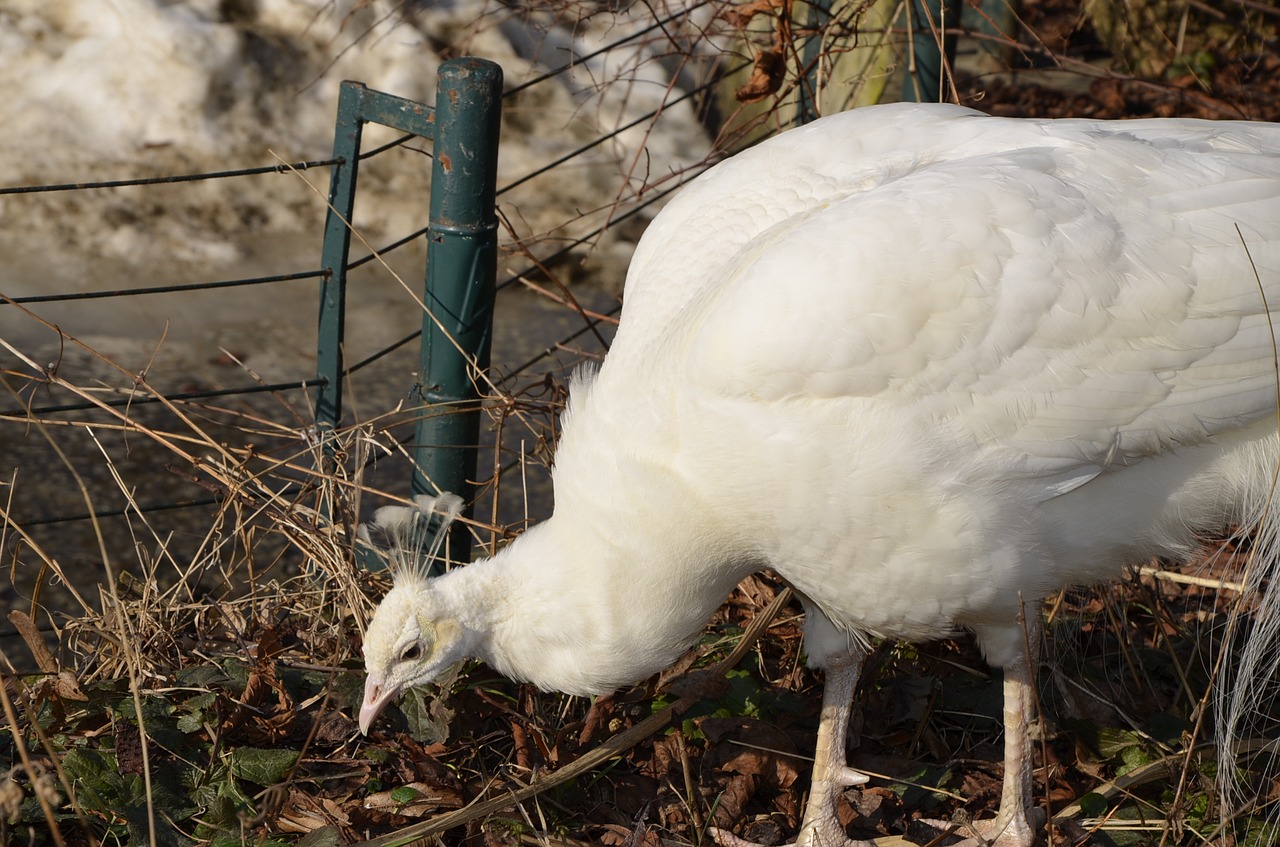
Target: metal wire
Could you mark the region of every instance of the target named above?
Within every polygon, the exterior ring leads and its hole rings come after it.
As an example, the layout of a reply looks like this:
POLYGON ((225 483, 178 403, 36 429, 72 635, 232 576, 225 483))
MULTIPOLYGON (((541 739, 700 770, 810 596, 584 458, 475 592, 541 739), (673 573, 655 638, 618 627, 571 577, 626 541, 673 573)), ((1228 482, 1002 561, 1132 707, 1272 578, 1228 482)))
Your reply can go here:
POLYGON ((0 419, 24 420, 34 416, 99 409, 104 406, 113 408, 138 406, 159 403, 166 401, 185 401, 314 388, 326 383, 321 377, 293 382, 253 385, 222 389, 215 389, 166 394, 161 397, 136 394, 95 403, 89 402, 15 409, 0 411, 0 419))
POLYGON ((215 497, 197 499, 140 506, 136 509, 129 507, 110 509, 104 509, 74 514, 32 519, 26 519, 21 522, 23 527, 46 526, 85 520, 125 516, 131 512, 148 514, 153 512, 166 511, 214 505, 218 505, 221 501, 215 497))
MULTIPOLYGON (((340 158, 203 173, 105 181, 0 188, 0 196, 180 183, 274 173, 287 173, 342 163, 340 158)), ((40 295, 12 298, 14 303, 35 304, 251 286, 324 277, 325 269, 259 277, 100 291, 40 295)), ((576 57, 557 67, 503 92, 506 99, 567 73, 574 68, 683 19, 712 0, 704 0, 590 52, 576 57)), ((712 89, 718 80, 712 80, 684 93, 624 125, 602 135, 498 189, 501 195, 578 157, 640 124, 656 119, 662 111, 712 89)), ((165 396, 170 401, 187 401, 311 388, 321 384, 319 379, 182 393, 165 396)), ((675 185, 653 193, 639 204, 575 239, 543 259, 541 263, 552 262, 599 236, 604 230, 644 211, 680 187, 675 185)), ((605 320, 591 317, 579 328, 516 367, 511 376, 523 374, 553 354, 557 348, 596 330, 605 320)), ((99 404, 84 402, 35 407, 0 412, 1 417, 18 420, 31 416, 94 410, 99 404)), ((343 370, 344 377, 351 376, 418 338, 421 331, 409 334, 343 370)), ((24 523, 34 526, 127 515, 131 509, 123 508, 36 519, 24 523)), ((428 231, 423 227, 347 264, 354 269, 420 238, 428 231)), ((141 508, 147 512, 211 506, 220 502, 217 496, 169 503, 150 504, 141 508)), ((161 402, 162 397, 131 395, 104 400, 102 405, 113 407, 136 406, 161 402)), ((359 155, 360 160, 376 157, 417 137, 410 133, 359 155)), ((500 291, 541 270, 536 262, 498 283, 500 291)), ((621 305, 612 307, 606 314, 611 317, 619 312, 621 305)))
POLYGON ((577 66, 618 48, 682 18, 687 18, 691 12, 709 4, 713 0, 701 0, 684 9, 658 21, 643 29, 625 36, 590 52, 577 57, 559 66, 514 87, 504 92, 504 98, 511 97, 520 92, 565 73, 577 66))
MULTIPOLYGON (((702 93, 710 87, 711 83, 706 83, 670 101, 665 102, 658 108, 636 118, 628 123, 618 127, 610 132, 600 136, 568 153, 520 177, 496 191, 499 196, 575 158, 633 128, 643 123, 655 120, 664 110, 702 93)), ((743 67, 751 63, 744 63, 743 67)))
POLYGON ((341 163, 341 159, 328 159, 214 172, 106 181, 30 186, 0 187, 0 195, 12 195, 55 192, 75 190, 101 189, 189 182, 273 173, 285 174, 317 167, 328 166, 341 163))
POLYGON ((7 303, 26 304, 87 300, 212 289, 258 285, 271 283, 324 277, 327 272, 321 269, 307 271, 249 278, 124 289, 15 297, 0 301, 0 306, 7 303))

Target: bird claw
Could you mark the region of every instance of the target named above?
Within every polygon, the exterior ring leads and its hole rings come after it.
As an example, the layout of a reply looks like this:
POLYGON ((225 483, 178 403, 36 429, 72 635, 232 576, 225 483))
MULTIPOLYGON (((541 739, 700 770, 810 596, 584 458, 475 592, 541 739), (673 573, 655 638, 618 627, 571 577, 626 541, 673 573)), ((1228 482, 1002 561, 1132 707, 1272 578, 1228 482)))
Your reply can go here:
MULTIPOLYGON (((837 824, 834 832, 815 826, 804 827, 796 841, 781 847, 876 847, 872 842, 850 839, 837 824)), ((764 847, 766 846, 742 838, 726 830, 710 827, 707 834, 721 847, 764 847)))
POLYGON ((836 784, 844 786, 856 786, 865 784, 870 781, 870 776, 855 769, 846 766, 841 768, 832 775, 832 779, 836 784))
POLYGON ((1036 839, 1036 833, 1043 828, 1045 821, 1044 809, 1032 808, 1030 822, 1021 814, 1003 821, 998 817, 993 820, 965 822, 947 821, 932 819, 921 819, 915 822, 937 831, 932 835, 936 840, 941 832, 943 839, 958 838, 962 840, 940 840, 947 847, 1031 847, 1036 839))
POLYGON ((723 847, 761 847, 754 842, 743 839, 729 831, 721 829, 717 827, 709 827, 707 833, 718 846, 723 847))

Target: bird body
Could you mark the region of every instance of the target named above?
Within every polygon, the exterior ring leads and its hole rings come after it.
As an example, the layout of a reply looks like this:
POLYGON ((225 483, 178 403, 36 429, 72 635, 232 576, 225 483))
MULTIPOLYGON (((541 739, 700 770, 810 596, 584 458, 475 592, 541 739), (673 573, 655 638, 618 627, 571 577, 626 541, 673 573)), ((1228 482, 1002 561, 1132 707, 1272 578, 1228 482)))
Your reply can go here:
MULTIPOLYGON (((1029 599, 1065 584, 1116 576, 1121 561, 1189 550, 1194 532, 1240 517, 1213 501, 1204 515, 1190 510, 1205 493, 1159 486, 1138 500, 1148 514, 1134 515, 1120 475, 1067 495, 1120 469, 1161 477, 1210 470, 1207 455, 1226 449, 1210 438, 1275 416, 1276 378, 1269 315, 1245 246, 1250 247, 1263 281, 1280 287, 1280 127, 1188 121, 1091 122, 998 120, 956 107, 894 106, 843 113, 788 133, 724 162, 679 195, 645 234, 628 276, 621 327, 600 374, 575 386, 556 459, 556 514, 581 527, 611 509, 617 523, 643 523, 640 547, 706 551, 692 558, 722 572, 717 551, 730 550, 746 572, 770 564, 847 630, 914 640, 938 637, 995 615, 1012 622, 1019 590, 1029 599), (1104 485, 1122 499, 1096 496, 1104 485)), ((650 586, 669 573, 682 583, 690 568, 662 552, 636 570, 650 586)), ((1247 484, 1251 472, 1235 467, 1235 479, 1202 480, 1204 486, 1247 484)), ((618 543, 627 562, 652 555, 618 543)), ((1275 462, 1262 462, 1254 473, 1266 484, 1275 462)), ((1241 507, 1244 491, 1214 498, 1241 507)))
MULTIPOLYGON (((465 656, 479 656, 504 674, 570 693, 599 693, 635 681, 674 662, 741 577, 771 566, 798 590, 806 609, 806 650, 812 665, 830 668, 852 665, 869 635, 920 641, 971 630, 989 661, 1011 673, 1028 662, 1022 609, 1060 586, 1116 577, 1127 562, 1189 553, 1199 532, 1262 524, 1277 463, 1277 365, 1272 323, 1280 306, 1280 125, 1182 120, 1114 122, 1000 119, 957 107, 902 105, 867 108, 822 119, 725 160, 687 187, 657 216, 634 253, 617 337, 599 373, 581 373, 572 386, 554 467, 555 513, 495 556, 434 580, 406 576, 388 595, 365 636, 371 691, 362 714, 363 727, 401 686, 424 681, 465 656), (420 634, 443 621, 451 629, 426 645, 420 634), (407 664, 390 645, 421 644, 407 664)), ((829 773, 814 775, 830 787, 851 782, 840 748, 829 773)), ((1017 793, 1029 775, 1006 776, 1005 806, 1031 802, 1017 793)), ((810 841, 832 836, 828 821, 805 826, 810 841)), ((1026 843, 1028 827, 1018 818, 1010 843, 1026 843)))

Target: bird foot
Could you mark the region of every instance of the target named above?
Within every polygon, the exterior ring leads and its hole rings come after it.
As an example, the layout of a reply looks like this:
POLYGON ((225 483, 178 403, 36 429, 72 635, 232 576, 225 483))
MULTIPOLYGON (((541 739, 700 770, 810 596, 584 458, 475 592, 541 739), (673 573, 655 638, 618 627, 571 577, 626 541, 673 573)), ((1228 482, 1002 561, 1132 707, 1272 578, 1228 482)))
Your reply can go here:
MULTIPOLYGON (((781 847, 875 847, 874 843, 867 841, 850 839, 839 824, 833 820, 829 826, 816 825, 803 827, 795 841, 781 847)), ((727 830, 711 827, 707 832, 720 847, 766 847, 737 836, 727 830)))
POLYGON ((1045 817, 1043 809, 1035 808, 1031 810, 1033 820, 1029 822, 1021 813, 1008 818, 998 817, 992 820, 964 822, 923 819, 916 821, 944 836, 938 843, 944 847, 1032 847, 1036 840, 1036 833, 1043 829, 1045 817))
MULTIPOLYGON (((796 840, 782 847, 874 847, 872 842, 850 839, 835 814, 835 799, 841 787, 866 784, 871 777, 853 768, 840 766, 829 770, 827 778, 812 785, 810 803, 796 840)), ((712 827, 708 832, 719 847, 764 847, 725 830, 712 827)))

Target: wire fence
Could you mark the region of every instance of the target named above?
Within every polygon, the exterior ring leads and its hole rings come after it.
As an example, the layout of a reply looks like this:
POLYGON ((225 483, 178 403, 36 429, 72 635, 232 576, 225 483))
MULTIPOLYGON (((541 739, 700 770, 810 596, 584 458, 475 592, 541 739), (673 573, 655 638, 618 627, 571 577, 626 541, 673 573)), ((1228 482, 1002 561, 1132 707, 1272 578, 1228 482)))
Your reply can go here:
MULTIPOLYGON (((303 354, 257 371, 270 340, 244 350, 219 344, 169 357, 181 327, 139 332, 137 350, 97 349, 94 326, 125 326, 139 313, 164 316, 189 296, 222 298, 209 311, 278 316, 279 322, 314 327, 315 286, 326 277, 322 266, 182 282, 136 276, 139 283, 17 293, 2 292, 8 401, 0 403, 0 428, 12 465, 3 517, 15 605, 60 609, 60 589, 85 594, 101 581, 101 563, 166 560, 174 565, 209 553, 208 525, 223 521, 231 508, 263 509, 286 502, 319 515, 323 479, 313 471, 316 438, 310 398, 318 383, 303 354), (46 559, 57 561, 64 572, 51 575, 46 559)), ((481 496, 476 518, 488 546, 546 513, 549 502, 547 463, 568 371, 605 353, 619 309, 618 284, 585 287, 568 281, 614 231, 639 228, 669 194, 716 158, 708 123, 701 148, 687 151, 680 164, 635 177, 641 150, 629 135, 660 136, 676 111, 687 125, 691 111, 705 114, 723 78, 753 67, 749 55, 709 62, 690 85, 668 81, 642 109, 631 91, 647 68, 672 59, 689 63, 703 25, 692 23, 705 1, 632 27, 590 50, 577 50, 503 92, 509 110, 569 90, 581 109, 610 96, 617 100, 590 136, 505 176, 497 187, 504 237, 493 374, 488 390, 489 442, 481 447, 481 496), (565 173, 609 170, 621 171, 620 190, 589 208, 566 208, 560 221, 520 219, 530 200, 565 173), (633 64, 605 80, 599 63, 629 50, 633 64), (502 479, 519 475, 519 496, 501 497, 502 479), (587 83, 565 78, 586 71, 587 83)), ((357 511, 406 494, 412 423, 425 412, 405 403, 414 382, 412 355, 421 330, 382 332, 390 326, 362 326, 356 305, 357 337, 347 344, 342 379, 354 389, 355 412, 344 421, 340 505, 357 511)), ((239 180, 297 180, 337 164, 334 158, 133 178, 0 187, 0 198, 13 205, 35 196, 129 191, 122 203, 147 204, 147 190, 239 180)), ((372 277, 394 310, 411 313, 421 292, 422 241, 428 230, 424 195, 419 224, 351 258, 346 270, 372 277), (391 265, 402 281, 388 279, 391 265)), ((362 169, 397 155, 392 169, 421 168, 432 154, 404 134, 360 153, 362 169)), ((315 217, 315 256, 319 255, 320 213, 315 217)), ((375 285, 357 278, 354 292, 375 285)))
MULTIPOLYGON (((164 270, 134 272, 137 284, 68 286, 56 291, 0 292, 0 337, 5 339, 7 401, 0 401, 0 437, 12 466, 3 517, 11 573, 33 572, 9 589, 36 606, 49 571, 32 549, 97 570, 106 530, 116 545, 145 559, 173 559, 187 537, 197 557, 211 542, 195 525, 223 519, 229 506, 304 504, 317 515, 337 504, 355 519, 371 505, 406 494, 408 449, 416 419, 450 409, 423 410, 407 402, 414 380, 415 313, 419 311, 427 211, 424 193, 416 221, 402 215, 347 265, 356 297, 341 377, 352 388, 353 412, 344 421, 339 493, 320 494, 313 413, 316 289, 327 273, 317 263, 223 278, 169 281, 164 270), (130 519, 186 510, 200 514, 189 523, 138 534, 130 519), (105 325, 116 330, 142 316, 150 321, 124 347, 97 349, 105 325), (231 324, 225 339, 191 338, 207 312, 231 324), (288 354, 272 350, 275 324, 288 354), (253 317, 237 335, 236 315, 253 317)), ((489 548, 548 512, 548 463, 568 372, 606 352, 618 311, 621 278, 634 236, 667 196, 723 155, 792 124, 804 110, 822 112, 887 98, 911 86, 921 28, 908 3, 738 4, 705 1, 592 13, 616 16, 585 39, 577 7, 505 8, 455 35, 454 51, 464 52, 500 32, 508 36, 526 72, 504 89, 504 166, 497 188, 502 240, 492 374, 486 389, 489 426, 480 461, 476 538, 489 548), (569 144, 537 137, 530 117, 554 108, 562 110, 569 144)), ((248 180, 324 195, 305 181, 337 164, 333 158, 305 158, 295 162, 100 181, 0 187, 7 215, 22 218, 22 204, 46 196, 115 193, 123 207, 144 206, 149 192, 248 180)), ((972 54, 1030 63, 1048 50, 1001 10, 970 6, 963 27, 972 54)), ((417 192, 425 182, 432 152, 411 135, 397 135, 360 152, 361 168, 386 166, 385 184, 417 192)), ((280 250, 291 258, 319 254, 323 209, 312 200, 314 245, 280 250)))

